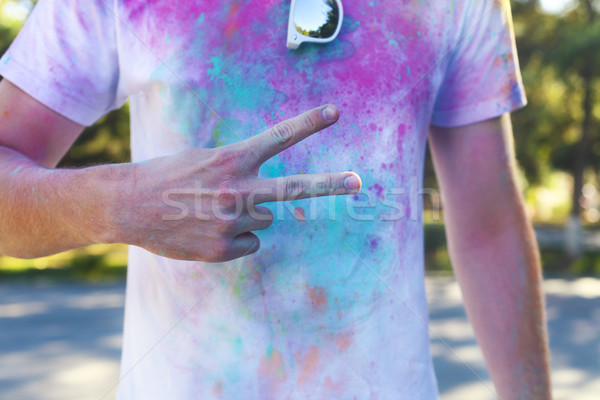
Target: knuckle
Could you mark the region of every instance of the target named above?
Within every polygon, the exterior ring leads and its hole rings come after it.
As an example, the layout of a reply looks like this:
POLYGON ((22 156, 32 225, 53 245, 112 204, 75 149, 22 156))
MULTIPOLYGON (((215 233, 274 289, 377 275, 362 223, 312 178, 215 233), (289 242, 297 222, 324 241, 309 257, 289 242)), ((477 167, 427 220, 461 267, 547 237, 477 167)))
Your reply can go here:
POLYGON ((217 241, 213 244, 212 251, 212 259, 216 261, 221 261, 227 259, 229 254, 231 250, 231 240, 226 239, 222 239, 217 241))
POLYGON ((318 194, 326 194, 330 193, 334 190, 335 186, 335 182, 334 178, 330 175, 327 175, 320 180, 317 188, 318 194))
POLYGON ((227 188, 222 188, 215 192, 215 196, 220 207, 228 210, 231 209, 236 209, 241 199, 237 192, 233 189, 227 188))
POLYGON ((302 120, 304 127, 309 131, 313 131, 317 129, 317 124, 312 117, 313 116, 309 113, 302 118, 302 120))
POLYGON ((292 139, 294 134, 292 127, 288 122, 282 122, 272 127, 270 131, 272 136, 274 140, 277 144, 284 144, 292 139))
POLYGON ((295 178, 286 180, 284 194, 286 198, 295 198, 299 197, 307 192, 307 187, 306 182, 301 179, 295 178))
POLYGON ((237 160, 236 154, 233 150, 229 149, 220 149, 216 148, 211 158, 211 163, 213 166, 230 168, 228 167, 235 167, 237 160))
POLYGON ((236 225, 234 220, 229 218, 223 218, 220 214, 214 222, 216 231, 222 236, 222 240, 226 240, 224 239, 235 230, 236 225))

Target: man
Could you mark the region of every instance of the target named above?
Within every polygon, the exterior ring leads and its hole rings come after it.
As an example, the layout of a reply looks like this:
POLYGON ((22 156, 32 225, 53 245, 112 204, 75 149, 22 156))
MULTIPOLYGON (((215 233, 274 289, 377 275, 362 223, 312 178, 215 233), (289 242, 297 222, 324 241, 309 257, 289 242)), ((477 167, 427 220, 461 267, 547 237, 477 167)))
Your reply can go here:
POLYGON ((436 399, 437 391, 430 357, 424 284, 421 204, 413 200, 421 183, 425 147, 428 136, 442 191, 451 255, 467 309, 501 399, 550 399, 547 343, 536 244, 517 189, 508 112, 525 105, 507 1, 461 0, 452 3, 394 2, 344 0, 344 22, 338 38, 325 45, 307 43, 292 51, 284 47, 290 3, 275 1, 239 1, 41 0, 17 40, 0 62, 0 137, 1 221, 0 251, 13 256, 36 257, 92 243, 127 242, 130 246, 122 367, 118 399, 436 399), (52 169, 82 129, 130 99, 133 163, 71 170, 52 169), (308 197, 293 203, 271 202, 308 197), (316 198, 324 194, 352 194, 316 198))

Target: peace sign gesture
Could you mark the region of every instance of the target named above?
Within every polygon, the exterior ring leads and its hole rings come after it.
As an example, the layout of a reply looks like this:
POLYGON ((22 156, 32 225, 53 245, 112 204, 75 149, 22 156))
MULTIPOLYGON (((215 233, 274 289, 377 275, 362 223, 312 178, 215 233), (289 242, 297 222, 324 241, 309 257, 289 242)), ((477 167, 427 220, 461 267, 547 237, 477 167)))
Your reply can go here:
POLYGON ((122 227, 119 231, 124 240, 119 241, 140 246, 158 254, 172 258, 215 262, 226 261, 256 252, 260 248, 259 238, 250 231, 267 229, 273 222, 273 215, 268 208, 255 205, 266 202, 285 201, 320 196, 349 194, 359 192, 361 185, 360 177, 352 172, 344 172, 297 175, 266 179, 258 179, 258 170, 263 163, 277 154, 336 122, 340 113, 335 106, 327 105, 319 107, 277 124, 268 130, 241 142, 212 149, 189 149, 175 155, 156 159, 143 164, 133 164, 136 178, 135 190, 128 197, 127 203, 136 204, 135 211, 123 212, 122 227))

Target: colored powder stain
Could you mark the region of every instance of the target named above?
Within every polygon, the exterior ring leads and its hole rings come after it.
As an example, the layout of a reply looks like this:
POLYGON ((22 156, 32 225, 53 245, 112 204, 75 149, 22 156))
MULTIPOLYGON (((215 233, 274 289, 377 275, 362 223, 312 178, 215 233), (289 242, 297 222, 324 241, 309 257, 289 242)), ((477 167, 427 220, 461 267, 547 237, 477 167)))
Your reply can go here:
POLYGON ((339 383, 334 383, 331 377, 327 376, 325 380, 325 385, 328 390, 337 398, 341 395, 345 385, 343 381, 337 382, 339 383))
POLYGON ((8 58, 4 61, 4 65, 8 64, 8 63, 11 59, 13 57, 8 56, 10 57, 6 57, 8 58))
POLYGON ((228 38, 229 37, 238 29, 238 26, 234 23, 233 22, 228 24, 227 25, 225 29, 225 34, 228 38))
POLYGON ((398 46, 398 42, 396 40, 392 39, 390 39, 389 42, 389 44, 393 45, 398 46))
POLYGON ((321 312, 325 312, 327 308, 328 303, 324 287, 319 286, 309 287, 307 284, 307 289, 313 306, 316 311, 321 312))
POLYGON ((218 397, 221 397, 223 393, 223 385, 221 381, 217 381, 213 386, 213 388, 212 390, 214 395, 218 397))
POLYGON ((377 183, 376 183, 368 188, 372 191, 380 198, 383 199, 383 187, 377 183))
MULTIPOLYGON (((296 360, 301 367, 301 369, 297 379, 297 384, 302 385, 306 383, 311 377, 314 373, 317 368, 318 363, 319 359, 318 348, 315 346, 311 346, 307 351, 305 356, 300 360, 296 360)), ((297 353, 297 358, 299 358, 298 355, 297 353)))
POLYGON ((267 357, 263 357, 260 363, 258 371, 261 377, 270 380, 285 380, 284 362, 281 353, 276 349, 271 351, 271 355, 267 357))
POLYGON ((201 24, 204 22, 205 18, 205 14, 203 13, 201 13, 197 20, 198 23, 201 24))
POLYGON ((410 70, 410 66, 407 66, 407 74, 410 75, 411 74, 410 70))
POLYGON ((239 337, 235 339, 233 343, 235 352, 239 354, 240 353, 242 352, 242 339, 243 338, 239 337))
POLYGON ((168 44, 170 40, 170 34, 168 34, 165 40, 165 44, 168 44))
POLYGON ((222 145, 223 144, 222 140, 219 139, 221 132, 221 126, 222 122, 223 121, 219 120, 216 125, 213 131, 213 139, 216 147, 217 146, 218 147, 222 145))
POLYGON ((10 172, 10 175, 13 175, 17 173, 21 170, 23 169, 21 168, 23 167, 19 166, 17 167, 10 172))
POLYGON ((214 78, 218 78, 218 76, 221 72, 222 62, 218 57, 212 57, 210 61, 212 62, 213 66, 212 68, 207 71, 210 76, 212 81, 214 78))
POLYGON ((353 340, 351 336, 349 334, 345 333, 341 333, 336 336, 335 341, 335 342, 337 346, 340 350, 344 350, 348 348, 351 344, 353 340))
POLYGON ((4 111, 3 116, 6 117, 7 117, 9 113, 7 112, 9 111, 4 111))
POLYGON ((306 220, 305 216, 305 212, 303 208, 301 207, 296 207, 294 211, 294 214, 298 221, 304 222, 306 220))

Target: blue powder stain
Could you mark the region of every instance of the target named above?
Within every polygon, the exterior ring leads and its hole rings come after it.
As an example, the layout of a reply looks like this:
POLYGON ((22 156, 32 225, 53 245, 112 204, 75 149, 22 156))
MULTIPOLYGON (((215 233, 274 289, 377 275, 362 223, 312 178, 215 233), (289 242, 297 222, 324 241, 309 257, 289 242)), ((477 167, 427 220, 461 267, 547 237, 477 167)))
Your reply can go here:
POLYGON ((237 354, 241 353, 242 349, 242 341, 241 337, 239 337, 235 339, 233 343, 234 345, 234 349, 237 354))
POLYGON ((22 168, 23 167, 19 166, 17 167, 11 171, 9 175, 13 175, 20 171, 22 168))
POLYGON ((407 66, 407 74, 410 75, 411 74, 410 70, 410 66, 407 66))
POLYGON ((269 358, 271 358, 273 351, 273 344, 271 343, 269 343, 266 350, 266 356, 269 358))
POLYGON ((7 57, 8 58, 4 61, 4 65, 8 64, 8 63, 11 59, 12 57, 11 56, 7 57))
POLYGON ((165 41, 165 44, 169 43, 170 39, 170 34, 168 34, 165 41))
POLYGON ((197 20, 198 23, 201 24, 204 22, 205 18, 205 14, 203 13, 201 13, 197 20))
POLYGON ((218 77, 218 76, 221 72, 222 66, 222 61, 217 57, 212 57, 211 60, 213 67, 207 71, 211 78, 211 80, 218 77))
POLYGON ((34 187, 36 186, 32 187, 31 191, 32 189, 32 193, 35 193, 36 188, 34 187))
POLYGON ((421 34, 419 30, 417 33, 417 37, 418 35, 420 38, 421 34))
POLYGON ((389 44, 394 45, 396 45, 397 47, 398 43, 396 40, 392 39, 390 39, 389 42, 389 44))
POLYGON ((519 105, 523 103, 523 99, 521 90, 519 85, 517 81, 513 81, 511 87, 510 96, 510 100, 513 106, 514 105, 519 105))

